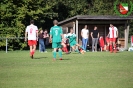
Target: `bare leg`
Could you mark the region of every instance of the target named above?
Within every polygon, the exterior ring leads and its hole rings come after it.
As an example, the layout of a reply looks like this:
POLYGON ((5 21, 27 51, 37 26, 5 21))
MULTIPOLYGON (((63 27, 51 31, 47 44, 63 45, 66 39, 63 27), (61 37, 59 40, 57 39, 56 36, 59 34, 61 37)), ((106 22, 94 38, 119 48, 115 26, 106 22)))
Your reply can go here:
POLYGON ((60 60, 62 60, 62 51, 60 47, 58 52, 59 54, 60 60))
POLYGON ((107 43, 107 45, 106 50, 109 51, 109 47, 110 43, 107 43))
POLYGON ((30 56, 33 60, 33 49, 32 51, 33 46, 30 46, 30 56))
POLYGON ((117 49, 116 48, 116 43, 114 41, 113 44, 114 53, 116 53, 117 49))
POLYGON ((112 41, 110 41, 110 52, 111 54, 113 52, 112 47, 113 49, 112 45, 112 41))
POLYGON ((32 46, 28 46, 30 47, 30 52, 32 52, 32 46))
POLYGON ((75 50, 75 48, 76 47, 72 46, 72 49, 75 50))

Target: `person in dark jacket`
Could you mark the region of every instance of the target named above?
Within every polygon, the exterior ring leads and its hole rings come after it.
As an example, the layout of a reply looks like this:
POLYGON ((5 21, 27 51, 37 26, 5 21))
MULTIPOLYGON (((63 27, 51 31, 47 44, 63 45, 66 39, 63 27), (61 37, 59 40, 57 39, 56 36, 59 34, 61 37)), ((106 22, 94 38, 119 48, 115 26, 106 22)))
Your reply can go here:
POLYGON ((45 48, 44 43, 44 38, 43 34, 44 36, 43 30, 40 30, 39 36, 38 34, 39 39, 40 51, 41 53, 44 52, 45 48))

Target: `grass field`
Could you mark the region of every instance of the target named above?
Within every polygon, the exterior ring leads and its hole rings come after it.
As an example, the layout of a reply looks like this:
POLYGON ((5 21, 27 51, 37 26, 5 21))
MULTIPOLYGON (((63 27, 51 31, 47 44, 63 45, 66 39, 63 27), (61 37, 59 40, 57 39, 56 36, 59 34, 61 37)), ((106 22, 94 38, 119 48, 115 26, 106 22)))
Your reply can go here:
POLYGON ((30 59, 29 56, 29 51, 15 51, 6 53, 2 51, 0 51, 0 88, 133 88, 133 52, 120 52, 116 54, 112 53, 111 55, 109 52, 97 52, 91 53, 93 52, 88 52, 83 55, 75 53, 72 53, 68 55, 64 55, 62 61, 57 59, 56 63, 52 61, 52 53, 50 52, 46 53, 42 53, 36 52, 35 55, 35 59, 30 59))

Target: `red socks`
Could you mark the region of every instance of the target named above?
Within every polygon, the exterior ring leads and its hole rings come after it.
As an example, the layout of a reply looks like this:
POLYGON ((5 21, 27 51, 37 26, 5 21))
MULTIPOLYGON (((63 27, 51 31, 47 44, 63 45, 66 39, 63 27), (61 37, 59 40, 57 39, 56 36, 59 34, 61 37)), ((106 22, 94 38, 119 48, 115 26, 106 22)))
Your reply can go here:
POLYGON ((117 50, 116 47, 116 43, 114 46, 110 45, 110 51, 112 54, 113 50, 115 54, 117 50))
POLYGON ((112 45, 110 45, 110 52, 112 53, 113 52, 112 45))
POLYGON ((109 46, 106 46, 106 50, 110 51, 109 50, 109 46))
POLYGON ((65 47, 63 48, 64 52, 68 53, 67 47, 65 47))
POLYGON ((30 56, 34 55, 35 51, 33 50, 34 51, 30 52, 30 56))
POLYGON ((30 56, 32 56, 32 52, 30 52, 30 56))

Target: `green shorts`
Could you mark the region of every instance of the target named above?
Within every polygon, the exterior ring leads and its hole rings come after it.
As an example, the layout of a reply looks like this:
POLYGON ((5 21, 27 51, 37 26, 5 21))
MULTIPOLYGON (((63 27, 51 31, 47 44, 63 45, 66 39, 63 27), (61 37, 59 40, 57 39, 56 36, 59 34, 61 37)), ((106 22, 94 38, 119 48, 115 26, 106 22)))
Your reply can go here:
POLYGON ((62 46, 61 47, 61 42, 52 42, 52 48, 61 48, 62 46))
POLYGON ((75 41, 70 43, 70 47, 74 46, 78 43, 75 41))

